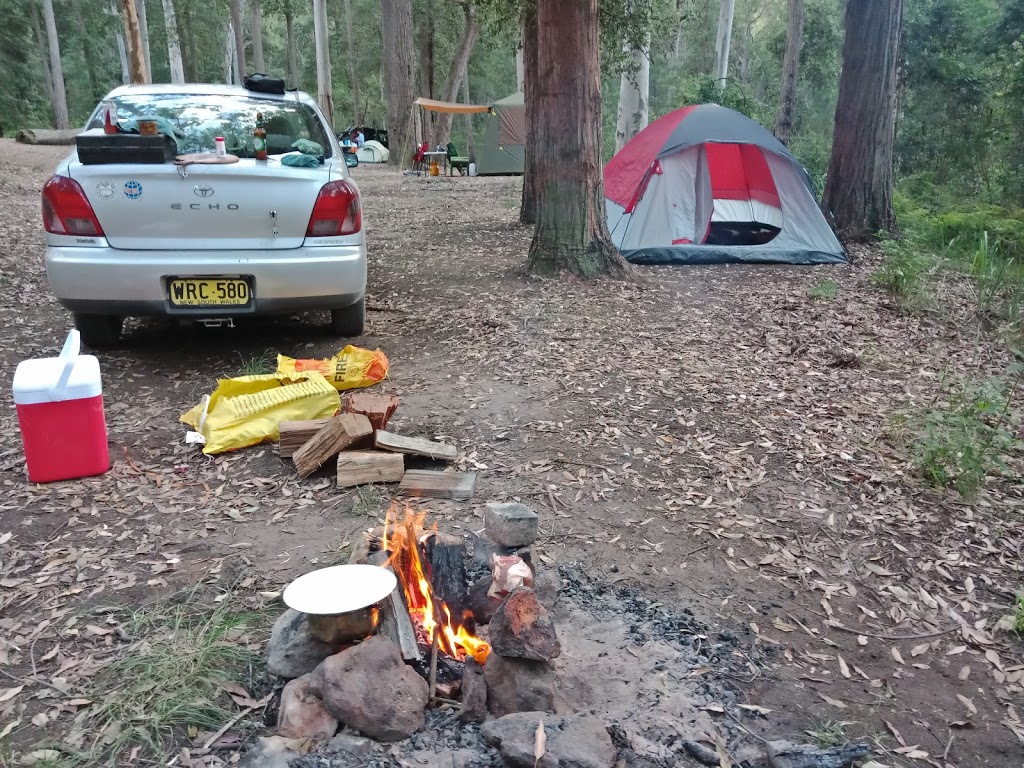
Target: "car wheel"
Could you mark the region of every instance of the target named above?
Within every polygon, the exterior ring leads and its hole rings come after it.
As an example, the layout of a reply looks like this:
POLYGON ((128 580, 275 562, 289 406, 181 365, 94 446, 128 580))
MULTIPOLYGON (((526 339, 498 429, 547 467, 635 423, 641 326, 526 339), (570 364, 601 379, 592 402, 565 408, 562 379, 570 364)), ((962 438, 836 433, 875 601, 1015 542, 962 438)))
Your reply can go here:
POLYGON ((362 335, 365 325, 365 296, 356 303, 344 308, 331 310, 331 331, 335 334, 347 337, 356 337, 362 335))
POLYGON ((116 316, 74 313, 74 320, 75 327, 80 333, 82 342, 87 346, 97 348, 115 346, 121 338, 123 319, 116 316))

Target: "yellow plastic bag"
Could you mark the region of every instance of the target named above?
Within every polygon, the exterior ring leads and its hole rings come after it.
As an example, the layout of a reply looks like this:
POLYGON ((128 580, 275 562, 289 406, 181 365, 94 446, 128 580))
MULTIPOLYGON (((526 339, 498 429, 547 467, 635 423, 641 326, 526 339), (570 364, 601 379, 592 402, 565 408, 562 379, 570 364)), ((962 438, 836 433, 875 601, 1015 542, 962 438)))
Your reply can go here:
POLYGON ((311 371, 287 375, 277 374, 246 376, 220 380, 214 393, 181 417, 180 421, 190 426, 205 438, 203 453, 210 455, 255 445, 262 442, 279 438, 278 424, 282 420, 307 420, 332 417, 340 409, 340 395, 319 372, 311 371))
POLYGON ((318 371, 339 391, 369 386, 384 380, 388 376, 389 363, 387 357, 380 349, 370 350, 347 345, 334 356, 326 359, 295 359, 278 354, 278 374, 292 374, 310 371, 318 371))

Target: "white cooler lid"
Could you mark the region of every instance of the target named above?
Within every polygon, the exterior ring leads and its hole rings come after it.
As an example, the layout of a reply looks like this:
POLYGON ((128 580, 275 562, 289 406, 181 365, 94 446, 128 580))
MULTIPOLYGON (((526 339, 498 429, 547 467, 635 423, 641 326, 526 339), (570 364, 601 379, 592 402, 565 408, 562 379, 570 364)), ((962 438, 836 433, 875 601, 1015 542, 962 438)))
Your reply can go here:
POLYGON ((102 394, 101 376, 99 362, 95 356, 78 354, 78 332, 74 330, 70 333, 61 357, 25 360, 18 365, 13 382, 14 404, 23 405, 91 398, 102 394))

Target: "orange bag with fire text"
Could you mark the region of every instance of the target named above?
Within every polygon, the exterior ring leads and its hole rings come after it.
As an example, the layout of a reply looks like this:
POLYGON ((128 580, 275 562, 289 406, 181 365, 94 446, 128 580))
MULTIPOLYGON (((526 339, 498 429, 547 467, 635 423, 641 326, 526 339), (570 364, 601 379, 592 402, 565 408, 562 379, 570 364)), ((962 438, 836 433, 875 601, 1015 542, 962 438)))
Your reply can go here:
POLYGON ((380 349, 370 350, 347 345, 331 358, 321 359, 295 359, 278 354, 278 374, 292 374, 313 371, 319 372, 339 391, 371 386, 384 380, 388 376, 389 362, 386 356, 380 349))

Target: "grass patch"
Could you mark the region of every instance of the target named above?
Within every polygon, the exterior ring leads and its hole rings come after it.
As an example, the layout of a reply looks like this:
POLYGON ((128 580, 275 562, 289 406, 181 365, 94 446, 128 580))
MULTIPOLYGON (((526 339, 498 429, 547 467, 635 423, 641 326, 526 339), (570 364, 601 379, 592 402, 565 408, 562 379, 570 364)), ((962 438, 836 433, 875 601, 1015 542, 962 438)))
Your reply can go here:
POLYGON ((355 493, 351 509, 352 515, 363 516, 373 516, 379 514, 386 498, 385 492, 379 486, 371 485, 356 486, 355 493))
POLYGON ((932 302, 929 275, 938 266, 935 257, 922 252, 914 242, 903 240, 884 240, 881 245, 886 256, 882 266, 872 274, 871 278, 874 283, 882 287, 894 296, 901 305, 910 310, 920 310, 931 306, 932 302))
POLYGON ((270 349, 259 355, 246 358, 239 353, 240 367, 235 375, 240 376, 261 375, 273 373, 277 370, 276 356, 270 349))
POLYGON ((831 300, 837 297, 839 290, 839 285, 833 280, 829 279, 825 279, 820 281, 807 290, 808 295, 811 299, 820 300, 831 300))
POLYGON ((1024 594, 1021 594, 1018 598, 1013 616, 1014 616, 1014 630, 1018 633, 1024 635, 1024 594))
POLYGON ((845 733, 846 727, 852 724, 851 722, 841 721, 824 721, 816 724, 814 728, 804 731, 820 749, 826 749, 846 744, 848 740, 845 733))

